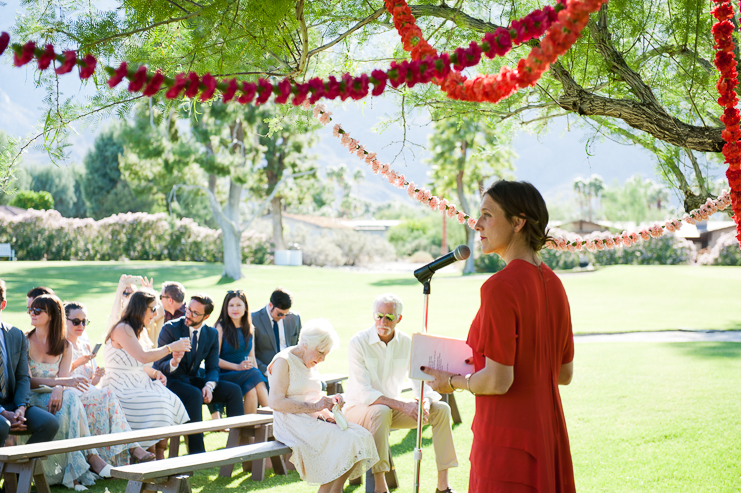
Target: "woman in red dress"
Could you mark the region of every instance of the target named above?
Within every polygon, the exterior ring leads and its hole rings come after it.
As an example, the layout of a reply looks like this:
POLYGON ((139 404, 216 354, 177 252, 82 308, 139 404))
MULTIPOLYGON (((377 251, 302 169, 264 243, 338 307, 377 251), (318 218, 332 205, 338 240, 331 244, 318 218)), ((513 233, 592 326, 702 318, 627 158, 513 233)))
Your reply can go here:
POLYGON ((569 304, 562 282, 540 259, 537 253, 549 238, 545 229, 548 222, 547 208, 541 194, 530 183, 502 181, 493 184, 485 193, 475 229, 480 232, 482 252, 486 254, 497 253, 507 266, 489 278, 481 287, 481 306, 470 328, 467 343, 472 348, 475 373, 464 376, 422 368, 436 379, 431 384, 436 391, 448 393, 462 388, 476 394, 476 410, 472 427, 474 437, 470 456, 471 466, 469 492, 575 492, 572 462, 566 425, 558 386, 569 384, 572 378, 574 349, 569 304))

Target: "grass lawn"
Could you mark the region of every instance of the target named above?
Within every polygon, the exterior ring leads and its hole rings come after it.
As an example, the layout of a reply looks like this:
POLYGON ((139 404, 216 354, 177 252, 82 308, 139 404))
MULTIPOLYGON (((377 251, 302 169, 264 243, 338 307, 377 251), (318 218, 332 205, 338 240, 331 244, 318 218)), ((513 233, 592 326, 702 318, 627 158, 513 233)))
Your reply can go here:
MULTIPOLYGON (((579 491, 638 492, 739 491, 741 481, 741 343, 633 344, 577 344, 575 382, 562 390, 579 491)), ((227 289, 244 288, 254 309, 264 306, 272 289, 280 284, 294 292, 295 306, 305 320, 317 317, 330 318, 345 345, 351 334, 370 325, 371 300, 382 291, 394 291, 406 302, 401 330, 418 331, 421 325, 421 288, 409 274, 360 273, 331 269, 254 266, 245 268, 245 280, 224 283, 219 265, 171 263, 2 262, 0 276, 9 284, 9 305, 2 319, 26 330, 25 293, 31 286, 50 285, 65 299, 86 302, 93 322, 89 335, 94 342, 102 337, 117 280, 124 273, 154 276, 156 284, 169 279, 182 281, 190 294, 204 290, 217 300, 217 310, 227 289)), ((741 319, 736 298, 741 286, 741 269, 717 267, 664 267, 614 266, 592 273, 562 275, 571 302, 575 333, 675 329, 681 327, 709 329, 741 328, 741 319)), ((478 289, 487 276, 441 276, 433 281, 429 331, 463 338, 478 306, 478 289)), ((299 481, 295 472, 286 477, 270 477, 263 483, 253 483, 245 473, 235 473, 231 480, 217 479, 215 470, 198 473, 193 482, 194 490, 212 493, 238 487, 258 491, 301 493, 317 490, 299 481)), ((452 484, 460 491, 466 491, 471 434, 470 427, 474 404, 470 394, 457 394, 464 421, 454 432, 461 467, 452 472, 452 484)), ((392 433, 392 445, 402 487, 397 491, 408 491, 412 488, 414 433, 399 431, 392 433)), ((434 462, 430 430, 425 431, 425 453, 422 491, 434 491, 434 462)), ((327 372, 347 372, 346 353, 343 346, 319 368, 327 372)), ((124 492, 124 481, 102 481, 92 491, 124 492)), ((207 449, 215 449, 226 441, 225 433, 207 435, 207 449)))

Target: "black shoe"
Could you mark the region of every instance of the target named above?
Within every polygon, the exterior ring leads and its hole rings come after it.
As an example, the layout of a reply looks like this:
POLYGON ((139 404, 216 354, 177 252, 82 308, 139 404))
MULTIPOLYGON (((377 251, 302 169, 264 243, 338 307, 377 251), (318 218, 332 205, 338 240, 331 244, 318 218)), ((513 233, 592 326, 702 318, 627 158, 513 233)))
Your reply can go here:
POLYGON ((444 490, 440 490, 436 488, 436 493, 456 493, 455 490, 452 489, 452 487, 449 487, 444 490))

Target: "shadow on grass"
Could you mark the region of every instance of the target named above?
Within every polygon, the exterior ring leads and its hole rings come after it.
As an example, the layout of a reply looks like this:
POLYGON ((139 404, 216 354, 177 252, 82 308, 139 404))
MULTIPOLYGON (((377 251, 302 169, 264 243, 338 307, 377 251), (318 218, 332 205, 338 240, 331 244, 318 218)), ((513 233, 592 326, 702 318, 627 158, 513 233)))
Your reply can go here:
POLYGON ((59 289, 63 299, 73 299, 82 295, 114 293, 121 274, 141 275, 154 278, 157 284, 167 280, 177 280, 184 283, 188 281, 221 274, 221 264, 174 264, 170 265, 154 264, 150 266, 141 264, 131 264, 118 262, 100 263, 92 265, 72 262, 67 265, 50 265, 43 262, 39 262, 33 266, 2 274, 2 278, 14 287, 10 295, 24 298, 27 291, 36 286, 48 286, 55 290, 59 289), (62 289, 59 280, 65 285, 62 289))
POLYGON ((736 359, 741 357, 741 343, 735 342, 704 342, 702 343, 683 343, 670 345, 689 357, 707 359, 736 359))
MULTIPOLYGON (((410 429, 400 443, 389 446, 394 457, 414 450, 416 446, 416 429, 410 429)), ((432 444, 432 439, 422 436, 422 447, 432 444)), ((430 425, 426 425, 423 430, 427 428, 430 425)))
POLYGON ((409 278, 404 278, 386 279, 377 281, 369 284, 378 287, 397 286, 407 286, 419 284, 419 282, 411 274, 409 278))

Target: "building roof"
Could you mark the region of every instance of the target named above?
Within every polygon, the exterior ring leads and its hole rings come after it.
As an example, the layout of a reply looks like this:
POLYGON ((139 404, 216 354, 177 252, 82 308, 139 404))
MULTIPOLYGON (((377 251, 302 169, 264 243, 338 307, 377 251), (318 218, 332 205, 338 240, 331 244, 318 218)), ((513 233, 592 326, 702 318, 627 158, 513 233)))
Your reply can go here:
POLYGON ((16 216, 26 212, 26 209, 21 208, 7 205, 0 205, 0 214, 3 214, 11 216, 16 216))

